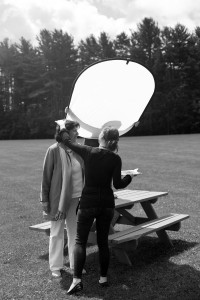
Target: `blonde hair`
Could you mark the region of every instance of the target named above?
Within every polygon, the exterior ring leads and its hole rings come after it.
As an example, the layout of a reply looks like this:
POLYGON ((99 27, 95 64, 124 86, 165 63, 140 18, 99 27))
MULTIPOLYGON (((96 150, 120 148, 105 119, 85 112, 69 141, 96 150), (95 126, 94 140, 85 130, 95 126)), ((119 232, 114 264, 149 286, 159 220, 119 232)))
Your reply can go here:
POLYGON ((105 142, 106 148, 111 151, 118 151, 118 149, 119 133, 118 129, 117 129, 113 127, 107 127, 103 128, 99 135, 99 140, 103 139, 105 142))

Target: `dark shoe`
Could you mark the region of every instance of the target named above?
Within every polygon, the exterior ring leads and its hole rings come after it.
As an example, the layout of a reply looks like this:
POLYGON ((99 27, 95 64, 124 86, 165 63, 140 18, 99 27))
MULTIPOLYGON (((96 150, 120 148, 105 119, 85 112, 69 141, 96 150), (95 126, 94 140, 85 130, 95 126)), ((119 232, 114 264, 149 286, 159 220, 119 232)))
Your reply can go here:
POLYGON ((100 286, 103 287, 109 287, 109 283, 107 281, 102 283, 99 282, 100 286))
POLYGON ((83 289, 83 285, 82 282, 80 282, 74 286, 70 291, 70 288, 67 292, 68 295, 71 295, 81 291, 83 289))

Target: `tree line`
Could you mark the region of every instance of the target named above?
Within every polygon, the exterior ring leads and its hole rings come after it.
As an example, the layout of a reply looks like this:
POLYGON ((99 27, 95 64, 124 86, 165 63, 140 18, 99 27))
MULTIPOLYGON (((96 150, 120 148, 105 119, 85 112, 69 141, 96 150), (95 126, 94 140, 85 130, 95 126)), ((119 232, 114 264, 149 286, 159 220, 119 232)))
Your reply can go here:
POLYGON ((22 37, 18 43, 11 43, 8 38, 0 42, 0 139, 53 138, 55 127, 54 120, 64 117, 64 109, 69 103, 73 83, 79 73, 86 67, 93 63, 103 59, 119 57, 129 59, 142 64, 148 68, 154 76, 156 84, 155 92, 140 120, 140 125, 129 132, 130 135, 182 134, 187 133, 200 133, 200 26, 196 28, 191 34, 186 27, 179 23, 173 27, 165 27, 160 29, 157 23, 151 18, 144 18, 137 26, 136 31, 130 31, 130 36, 124 32, 119 34, 112 40, 106 32, 101 32, 98 38, 93 35, 81 40, 75 45, 73 36, 61 30, 56 29, 52 31, 42 29, 37 37, 38 46, 33 46, 31 42, 22 37))

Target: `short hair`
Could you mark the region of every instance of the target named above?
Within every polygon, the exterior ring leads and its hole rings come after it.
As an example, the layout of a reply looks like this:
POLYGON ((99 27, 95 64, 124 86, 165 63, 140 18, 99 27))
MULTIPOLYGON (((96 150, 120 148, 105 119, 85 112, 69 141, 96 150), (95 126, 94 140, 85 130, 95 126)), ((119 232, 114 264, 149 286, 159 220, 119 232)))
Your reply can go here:
MULTIPOLYGON (((67 130, 71 130, 75 128, 80 128, 80 124, 78 122, 74 121, 66 120, 65 123, 65 127, 67 130)), ((58 125, 57 124, 56 129, 55 138, 57 142, 60 142, 58 143, 62 142, 62 140, 59 133, 60 133, 60 126, 58 125)))
POLYGON ((113 127, 104 127, 100 133, 99 135, 99 139, 104 139, 107 148, 112 151, 118 151, 118 150, 119 132, 117 128, 113 127))

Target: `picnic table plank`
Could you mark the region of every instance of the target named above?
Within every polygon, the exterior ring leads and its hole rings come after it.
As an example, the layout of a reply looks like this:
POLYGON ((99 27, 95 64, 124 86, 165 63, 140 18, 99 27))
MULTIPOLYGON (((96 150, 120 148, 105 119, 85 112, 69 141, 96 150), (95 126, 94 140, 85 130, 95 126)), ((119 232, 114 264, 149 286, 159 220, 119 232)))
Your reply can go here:
POLYGON ((142 225, 137 226, 114 234, 109 236, 109 241, 114 244, 123 243, 131 240, 138 239, 143 236, 155 232, 164 228, 167 230, 167 227, 190 217, 186 214, 171 214, 164 217, 158 218, 159 219, 153 221, 147 222, 142 225))
POLYGON ((153 221, 149 221, 152 223, 146 222, 146 223, 131 227, 131 228, 126 229, 122 231, 119 231, 111 235, 109 235, 109 239, 114 239, 119 237, 124 236, 130 233, 135 232, 139 230, 144 226, 144 227, 146 226, 147 228, 147 224, 152 224, 157 223, 164 219, 171 218, 171 214, 164 216, 157 219, 153 221))
POLYGON ((46 231, 50 230, 50 221, 46 221, 48 222, 45 222, 38 224, 30 226, 29 227, 30 230, 41 231, 46 231))
POLYGON ((156 192, 137 190, 122 190, 114 193, 117 197, 115 200, 115 202, 116 208, 128 206, 126 205, 130 204, 128 205, 133 205, 136 203, 140 203, 151 200, 155 202, 156 202, 158 197, 160 197, 168 195, 168 192, 156 192))
POLYGON ((144 198, 159 197, 164 196, 168 194, 168 192, 149 191, 145 190, 121 190, 119 191, 115 191, 115 193, 118 197, 122 199, 123 198, 127 199, 130 195, 131 198, 136 198, 138 197, 142 199, 144 198))

